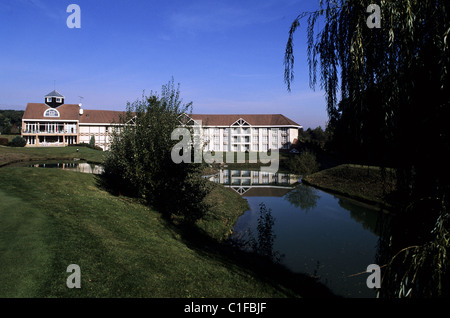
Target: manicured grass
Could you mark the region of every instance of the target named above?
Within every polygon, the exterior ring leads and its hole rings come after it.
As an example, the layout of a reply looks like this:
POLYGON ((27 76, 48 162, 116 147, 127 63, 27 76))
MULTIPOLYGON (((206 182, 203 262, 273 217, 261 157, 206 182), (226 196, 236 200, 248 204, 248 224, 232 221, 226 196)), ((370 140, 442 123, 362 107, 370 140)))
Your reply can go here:
MULTIPOLYGON (((0 288, 0 297, 272 297, 299 296, 299 292, 294 292, 263 271, 256 271, 238 261, 244 258, 240 254, 234 259, 221 252, 220 245, 216 241, 198 237, 192 241, 152 209, 126 197, 116 197, 98 187, 96 176, 87 174, 61 170, 18 167, 2 167, 0 171, 0 288), (68 264, 78 264, 81 269, 81 289, 67 289, 66 280, 69 275, 66 271, 68 264)), ((209 200, 216 203, 215 212, 243 208, 230 201, 238 199, 226 188, 216 188, 209 200)), ((200 224, 203 228, 220 237, 223 229, 230 225, 235 217, 232 212, 227 212, 229 220, 221 221, 219 216, 215 217, 221 225, 200 224)), ((286 280, 297 288, 313 288, 310 280, 301 278, 301 282, 290 279, 286 280)), ((213 211, 209 218, 214 218, 213 211)))
POLYGON ((389 207, 390 205, 386 198, 395 190, 395 182, 394 171, 388 168, 384 170, 379 167, 354 165, 350 164, 344 164, 332 168, 326 169, 310 175, 304 178, 303 182, 322 189, 369 203, 389 207))
POLYGON ((0 146, 0 167, 12 163, 23 161, 36 161, 59 160, 72 160, 75 158, 95 163, 102 163, 105 153, 105 152, 85 147, 12 147, 0 146))

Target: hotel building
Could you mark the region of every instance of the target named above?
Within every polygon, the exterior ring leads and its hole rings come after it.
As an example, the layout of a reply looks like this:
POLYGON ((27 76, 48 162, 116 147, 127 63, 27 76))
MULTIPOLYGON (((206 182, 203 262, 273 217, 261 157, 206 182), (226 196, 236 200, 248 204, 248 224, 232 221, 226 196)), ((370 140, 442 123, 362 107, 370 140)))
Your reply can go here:
MULTIPOLYGON (((105 150, 110 148, 112 128, 120 126, 123 111, 90 110, 81 108, 81 104, 64 104, 65 97, 57 91, 53 91, 45 96, 44 103, 28 103, 22 119, 22 136, 27 142, 26 147, 59 146, 64 146, 81 143, 89 143, 93 135, 95 139, 95 144, 105 150)), ((202 127, 202 137, 205 150, 242 152, 247 151, 256 152, 267 151, 271 149, 282 149, 289 150, 298 138, 298 130, 301 126, 288 118, 280 114, 244 114, 220 115, 190 114, 185 117, 185 122, 193 121, 202 127)))
POLYGON ((202 137, 205 150, 215 151, 252 152, 256 152, 267 151, 273 149, 281 149, 288 150, 298 140, 298 131, 301 126, 283 115, 279 114, 247 114, 217 115, 193 114, 188 116, 202 127, 202 137))
POLYGON ((64 96, 56 91, 53 91, 45 96, 45 103, 28 103, 22 119, 22 128, 21 135, 27 141, 26 146, 31 147, 35 146, 39 147, 48 146, 64 146, 81 143, 89 143, 93 135, 95 139, 95 144, 105 150, 109 149, 111 140, 110 133, 113 126, 119 125, 121 116, 125 112, 119 111, 92 110, 82 109, 80 104, 64 104, 64 96))

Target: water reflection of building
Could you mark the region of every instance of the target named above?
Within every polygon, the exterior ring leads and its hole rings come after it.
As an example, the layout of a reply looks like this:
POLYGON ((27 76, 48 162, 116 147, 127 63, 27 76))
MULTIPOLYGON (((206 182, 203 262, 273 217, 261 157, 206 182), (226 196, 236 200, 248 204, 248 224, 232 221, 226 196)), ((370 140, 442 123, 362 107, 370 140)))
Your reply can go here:
POLYGON ((282 196, 289 192, 299 180, 298 175, 287 173, 274 173, 256 170, 227 170, 221 169, 218 173, 210 177, 209 180, 231 188, 242 195, 249 196, 282 196))
POLYGON ((48 163, 34 164, 30 165, 31 167, 50 168, 58 168, 60 169, 73 171, 94 174, 101 174, 103 171, 103 167, 99 165, 83 162, 78 162, 76 163, 72 162, 68 162, 70 163, 48 163))

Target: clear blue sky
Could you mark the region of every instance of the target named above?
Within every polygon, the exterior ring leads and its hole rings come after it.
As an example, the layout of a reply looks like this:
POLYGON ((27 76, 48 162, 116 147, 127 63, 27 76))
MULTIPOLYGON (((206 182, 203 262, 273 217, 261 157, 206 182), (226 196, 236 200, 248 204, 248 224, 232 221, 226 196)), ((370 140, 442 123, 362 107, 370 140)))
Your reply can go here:
POLYGON ((85 109, 124 110, 127 102, 140 98, 143 92, 157 91, 172 78, 181 85, 181 96, 185 102, 192 101, 194 113, 282 113, 305 127, 325 126, 327 119, 324 95, 318 86, 315 91, 309 87, 306 54, 306 24, 297 31, 295 45, 295 79, 292 92, 287 92, 283 77, 283 58, 290 25, 299 13, 318 9, 318 0, 299 1, 293 0, 224 0, 220 1, 192 0, 164 1, 122 0, 0 0, 0 109, 25 109, 27 102, 42 102, 44 95, 52 91, 56 80, 56 89, 66 97, 66 103, 82 103, 85 109), (81 11, 81 29, 69 29, 65 22, 70 14, 65 11, 70 3, 79 4, 81 11))

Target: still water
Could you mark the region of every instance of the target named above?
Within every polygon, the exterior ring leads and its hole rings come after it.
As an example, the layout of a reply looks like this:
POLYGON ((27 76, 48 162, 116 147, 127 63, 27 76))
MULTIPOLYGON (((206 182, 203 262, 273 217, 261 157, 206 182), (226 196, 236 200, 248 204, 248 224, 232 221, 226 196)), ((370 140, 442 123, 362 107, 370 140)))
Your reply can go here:
POLYGON ((375 297, 375 292, 366 287, 366 281, 370 273, 365 273, 367 266, 375 263, 378 239, 377 228, 378 211, 369 206, 322 191, 299 183, 298 176, 283 173, 273 174, 256 171, 223 170, 209 179, 220 183, 241 194, 248 202, 250 209, 241 216, 235 225, 231 239, 241 238, 257 233, 257 226, 261 202, 265 205, 274 219, 273 231, 274 237, 273 250, 281 255, 280 263, 293 271, 317 277, 318 281, 326 285, 336 294, 345 297, 375 297), (351 276, 360 272, 360 275, 351 276))
POLYGON ((23 162, 19 165, 28 167, 47 168, 57 168, 66 170, 86 173, 97 174, 101 174, 103 171, 103 167, 100 165, 91 163, 74 161, 68 162, 55 162, 50 161, 46 162, 42 162, 30 163, 24 165, 23 162))

